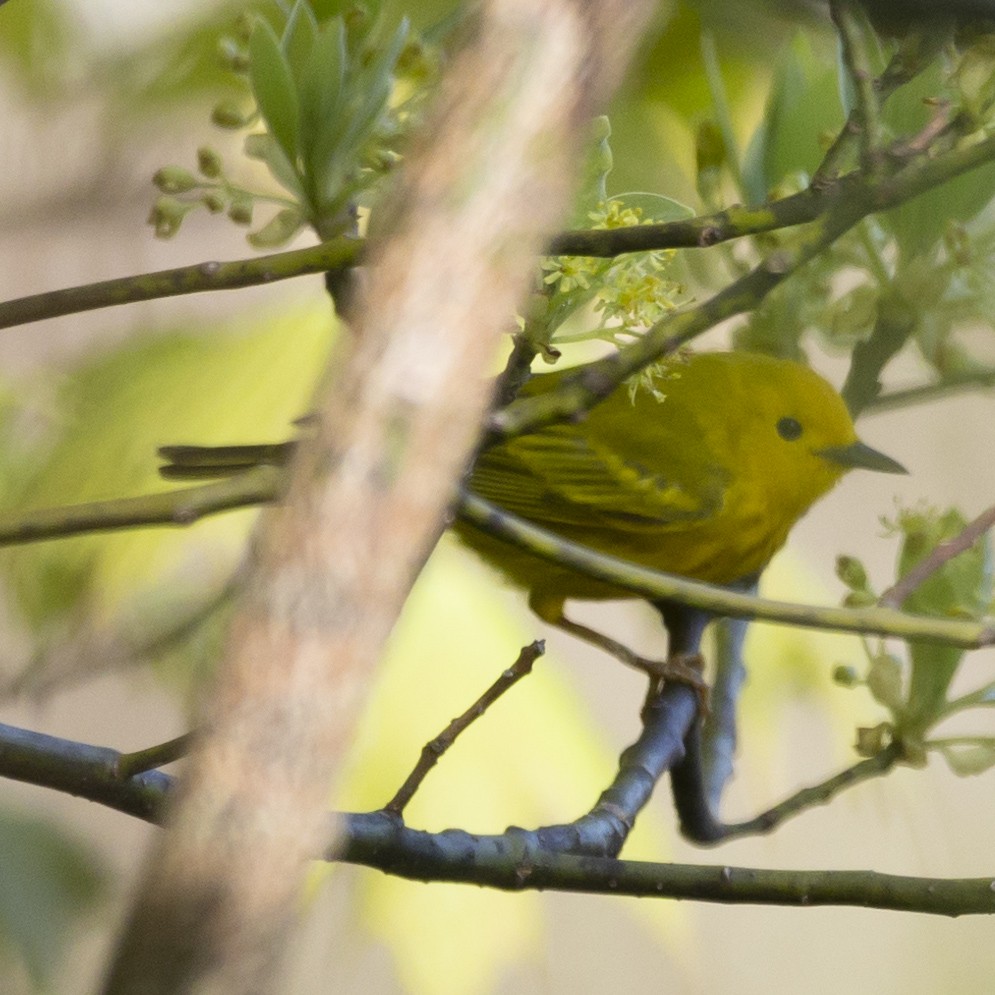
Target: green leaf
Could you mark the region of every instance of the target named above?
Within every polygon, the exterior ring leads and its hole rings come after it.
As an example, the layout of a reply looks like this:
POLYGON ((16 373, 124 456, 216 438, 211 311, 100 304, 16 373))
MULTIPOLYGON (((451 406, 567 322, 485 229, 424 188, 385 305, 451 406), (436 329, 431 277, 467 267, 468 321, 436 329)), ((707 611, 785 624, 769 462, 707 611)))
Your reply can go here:
POLYGON ((302 228, 305 220, 299 210, 295 208, 287 208, 281 210, 259 230, 250 234, 247 239, 255 248, 273 248, 284 244, 295 236, 302 228))
POLYGON ((0 852, 3 856, 3 870, 0 874, 0 953, 12 954, 23 963, 36 986, 42 988, 48 984, 63 952, 73 923, 99 898, 104 886, 105 873, 93 853, 46 821, 0 810, 0 852))
POLYGON ((995 743, 990 740, 979 740, 972 743, 968 740, 960 744, 944 743, 934 743, 926 744, 940 751, 953 772, 961 776, 977 775, 986 772, 995 766, 995 743))
POLYGON ((646 192, 630 192, 610 197, 614 201, 621 201, 626 208, 637 209, 641 212, 643 222, 662 223, 687 219, 693 217, 695 213, 691 207, 672 198, 658 194, 646 192))
POLYGON ((275 138, 291 163, 296 163, 299 155, 301 118, 300 101, 290 68, 274 31, 265 20, 256 21, 249 44, 250 62, 249 77, 259 110, 270 132, 275 138))
POLYGON ((761 203, 766 200, 770 190, 789 176, 799 173, 812 175, 825 153, 819 141, 822 134, 838 131, 844 121, 837 92, 836 75, 831 63, 814 55, 808 36, 799 34, 784 50, 778 64, 763 120, 752 138, 744 159, 743 178, 750 203, 761 203))
MULTIPOLYGON (((323 25, 311 50, 309 59, 302 68, 300 78, 302 133, 302 155, 305 173, 309 181, 309 189, 317 191, 320 187, 330 149, 334 147, 343 127, 341 106, 349 59, 345 26, 339 17, 323 25)), ((317 208, 317 202, 311 206, 317 208)))
POLYGON ((881 653, 874 657, 867 675, 867 686, 875 700, 897 715, 902 710, 904 702, 903 693, 903 674, 901 661, 896 657, 887 653, 881 653))
POLYGON ((244 151, 247 156, 265 163, 274 179, 278 182, 300 202, 306 205, 306 194, 299 174, 273 136, 267 132, 260 132, 245 136, 244 151))
POLYGON ((319 32, 319 26, 308 0, 297 0, 289 17, 281 39, 281 49, 292 73, 299 86, 302 72, 308 61, 319 32))
MULTIPOLYGON (((992 555, 990 539, 987 535, 977 541, 971 548, 945 563, 914 590, 902 605, 904 610, 921 615, 979 617, 988 609, 992 599, 992 555)), ((964 653, 960 649, 913 641, 910 645, 912 669, 906 718, 914 731, 923 731, 937 718, 946 701, 947 691, 964 653)), ((943 542, 959 534, 966 524, 962 515, 954 509, 943 512, 919 509, 902 515, 899 523, 905 534, 899 560, 899 577, 904 576, 943 542)))
POLYGON ((570 224, 575 227, 588 227, 590 223, 589 214, 600 204, 607 200, 606 179, 613 166, 613 157, 610 143, 611 127, 608 117, 603 115, 594 119, 590 127, 589 139, 578 185, 578 194, 570 224))
MULTIPOLYGON (((903 257, 908 260, 928 252, 944 234, 950 224, 969 220, 990 202, 995 193, 995 164, 983 166, 927 192, 881 215, 882 222, 896 237, 903 257)), ((913 135, 923 128, 944 98, 956 99, 944 77, 942 68, 938 62, 894 93, 884 107, 882 119, 893 135, 913 135)))

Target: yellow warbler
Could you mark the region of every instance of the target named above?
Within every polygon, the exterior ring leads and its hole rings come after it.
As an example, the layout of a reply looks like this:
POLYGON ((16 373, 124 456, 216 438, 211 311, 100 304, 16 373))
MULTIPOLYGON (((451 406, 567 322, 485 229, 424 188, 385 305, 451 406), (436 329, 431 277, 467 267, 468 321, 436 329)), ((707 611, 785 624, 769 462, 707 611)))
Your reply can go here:
MULTIPOLYGON (((481 453, 467 485, 470 490, 509 511, 567 539, 642 566, 717 584, 753 581, 784 542, 796 521, 850 469, 860 467, 887 472, 905 472, 900 464, 860 442, 841 396, 810 368, 791 361, 743 353, 704 353, 666 364, 633 391, 618 389, 579 421, 557 424, 507 441, 481 453)), ((545 620, 602 647, 627 662, 658 674, 667 669, 638 657, 613 640, 564 617, 564 600, 639 597, 628 591, 532 555, 464 523, 455 524, 459 537, 528 594, 531 608, 545 620)), ((676 658, 677 652, 694 654, 707 615, 660 606, 671 635, 672 676, 698 683, 676 658)), ((554 388, 569 370, 535 377, 526 384, 522 395, 535 395, 554 388)))
MULTIPOLYGON (((704 353, 660 367, 649 384, 615 391, 578 421, 552 425, 483 451, 467 484, 470 490, 509 511, 577 543, 655 569, 718 584, 729 584, 757 575, 784 543, 795 522, 852 467, 904 473, 900 464, 860 442, 841 396, 812 369, 791 361, 743 353, 704 353)), ((456 525, 460 538, 538 600, 621 598, 625 591, 531 555, 462 523, 456 525)), ((526 397, 551 390, 569 371, 532 377, 521 393, 526 397)))
MULTIPOLYGON (((730 584, 755 578, 785 541, 794 523, 850 469, 860 467, 887 472, 905 472, 898 463, 860 442, 842 398, 824 379, 807 367, 791 361, 737 352, 699 354, 665 363, 632 390, 620 388, 577 421, 557 424, 505 441, 481 453, 468 480, 468 489, 506 510, 577 543, 650 568, 718 584, 730 584)), ((567 599, 615 599, 638 595, 533 555, 460 521, 454 527, 461 540, 529 593, 530 604, 539 616, 603 647, 631 663, 661 673, 611 639, 565 619, 562 606, 567 599)), ((233 472, 259 462, 281 462, 288 452, 286 446, 208 448, 168 447, 161 452, 174 463, 163 471, 173 477, 233 472)), ((526 397, 553 389, 569 371, 534 376, 521 391, 526 397)), ((695 651, 698 632, 683 649, 695 651)))

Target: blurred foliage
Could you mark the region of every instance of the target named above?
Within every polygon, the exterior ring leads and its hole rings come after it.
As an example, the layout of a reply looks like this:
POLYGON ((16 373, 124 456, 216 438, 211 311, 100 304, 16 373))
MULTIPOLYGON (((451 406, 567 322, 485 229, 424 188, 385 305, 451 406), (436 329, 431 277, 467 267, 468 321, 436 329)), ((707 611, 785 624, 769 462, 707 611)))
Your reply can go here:
MULTIPOLYGON (((17 446, 16 418, 8 416, 9 453, 21 450, 25 458, 7 478, 6 508, 58 506, 70 494, 80 502, 168 489, 157 473, 156 447, 185 439, 225 442, 285 437, 294 419, 306 412, 315 380, 323 366, 332 340, 326 308, 240 317, 232 327, 164 334, 85 361, 50 399, 47 427, 17 446)), ((129 648, 140 658, 217 596, 239 561, 252 511, 239 511, 204 523, 195 530, 143 529, 0 550, 0 572, 18 617, 48 649, 32 662, 37 673, 8 674, 6 680, 26 691, 45 676, 45 662, 55 646, 81 646, 80 655, 105 653, 107 666, 129 648), (108 653, 112 633, 122 642, 118 653, 108 653)), ((87 673, 95 672, 95 662, 76 661, 87 673)))
POLYGON ((54 979, 69 940, 74 920, 91 911, 103 892, 106 873, 94 851, 53 826, 49 820, 21 815, 7 809, 0 809, 0 851, 3 855, 3 871, 0 875, 0 966, 18 964, 23 967, 32 986, 39 992, 47 989, 54 979))
MULTIPOLYGON (((864 641, 869 667, 863 676, 848 668, 837 673, 838 680, 850 686, 866 685, 875 700, 890 713, 890 721, 861 731, 860 749, 867 755, 876 752, 892 737, 902 741, 906 762, 924 764, 928 749, 939 750, 957 773, 977 773, 995 765, 995 741, 991 737, 965 736, 954 739, 931 739, 930 734, 939 723, 969 709, 988 708, 995 702, 995 682, 952 700, 947 695, 965 654, 962 649, 911 640, 905 656, 895 652, 883 641, 864 641)), ((992 541, 986 533, 966 550, 944 561, 902 600, 902 609, 923 616, 982 618, 994 611, 992 541)), ((956 509, 940 510, 925 505, 899 510, 894 520, 884 523, 901 541, 897 567, 899 581, 946 543, 960 535, 968 524, 956 509)), ((836 571, 849 590, 845 603, 856 606, 874 604, 879 596, 872 588, 865 567, 857 558, 841 557, 836 571)))

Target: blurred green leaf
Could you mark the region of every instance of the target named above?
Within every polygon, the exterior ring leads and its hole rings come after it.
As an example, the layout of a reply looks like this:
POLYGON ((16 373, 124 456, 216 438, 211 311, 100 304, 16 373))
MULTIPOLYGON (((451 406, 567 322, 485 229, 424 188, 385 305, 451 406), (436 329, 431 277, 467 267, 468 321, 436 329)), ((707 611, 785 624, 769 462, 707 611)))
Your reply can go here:
POLYGON ((0 809, 0 852, 3 856, 0 877, 0 954, 14 957, 23 963, 37 990, 45 988, 58 970, 73 923, 100 898, 105 882, 105 872, 95 854, 45 820, 24 816, 0 809))
POLYGON ((607 200, 607 178, 613 167, 613 155, 611 145, 611 125, 608 116, 598 116, 591 124, 581 172, 577 185, 577 194, 573 211, 569 223, 571 227, 583 228, 590 225, 590 213, 607 200))
POLYGON ((293 72, 299 85, 298 70, 306 64, 317 38, 319 26, 311 5, 307 0, 297 0, 288 19, 280 43, 287 62, 293 72))
POLYGON ((873 658, 866 679, 867 686, 875 700, 894 713, 899 712, 903 705, 903 671, 901 661, 893 655, 886 653, 880 653, 873 658))
MULTIPOLYGON (((881 215, 882 224, 895 235, 903 257, 907 262, 928 252, 943 235, 950 224, 970 220, 995 196, 995 163, 972 171, 923 194, 881 215)), ((926 125, 932 115, 942 112, 946 102, 957 102, 958 97, 945 78, 942 65, 937 61, 917 77, 898 90, 885 105, 881 119, 894 137, 915 135, 926 125)))
POLYGON ((831 62, 814 51, 810 36, 799 34, 783 49, 778 61, 764 116, 748 147, 743 168, 744 183, 751 203, 760 203, 766 200, 770 190, 795 173, 810 176, 816 169, 825 152, 821 142, 823 135, 837 132, 843 123, 843 114, 837 90, 836 72, 831 62))
MULTIPOLYGON (((177 332, 86 360, 62 385, 52 406, 59 413, 50 438, 35 443, 7 493, 4 513, 169 490, 174 486, 158 477, 156 448, 163 444, 189 442, 211 444, 280 440, 294 434, 292 420, 305 412, 332 338, 327 307, 290 308, 283 308, 204 333, 177 332)), ((253 514, 251 510, 220 516, 188 529, 136 529, 0 550, 0 574, 20 615, 39 639, 73 640, 73 633, 97 629, 126 634, 146 644, 209 601, 229 582, 253 514)))
MULTIPOLYGON (((980 617, 988 609, 992 600, 992 554, 990 538, 986 535, 977 541, 971 548, 945 563, 924 581, 907 597, 902 606, 905 611, 924 615, 980 617)), ((946 701, 946 693, 964 653, 959 649, 912 641, 909 649, 912 665, 906 719, 912 731, 922 733, 936 717, 946 701)), ((967 523, 958 511, 952 509, 942 513, 925 508, 903 513, 898 522, 905 536, 899 558, 899 577, 903 576, 932 553, 937 546, 959 534, 967 523)))
POLYGON ((259 248, 275 247, 282 245, 291 239, 303 228, 305 220, 298 208, 287 208, 279 211, 261 228, 247 236, 252 247, 259 248))
POLYGON ((15 70, 16 78, 34 98, 51 97, 61 92, 75 60, 71 58, 78 43, 78 31, 67 5, 50 0, 32 0, 32 2, 11 2, 0 5, 0 59, 15 70))
POLYGON ((306 193, 299 173, 294 167, 275 138, 267 132, 258 132, 246 136, 244 149, 247 156, 265 163, 273 176, 286 190, 299 199, 302 204, 307 203, 306 193))
POLYGON ((990 740, 971 741, 965 740, 957 744, 944 742, 929 744, 935 749, 939 749, 952 771, 961 776, 970 776, 984 773, 995 767, 995 743, 990 740))
POLYGON ((299 97, 292 74, 279 41, 271 26, 265 20, 258 20, 249 42, 250 64, 250 80, 259 110, 270 132, 275 138, 291 163, 296 163, 299 153, 301 117, 299 97))
MULTIPOLYGON (((329 138, 340 126, 340 115, 349 57, 345 26, 342 20, 337 18, 322 25, 308 56, 294 71, 299 74, 302 114, 303 158, 307 175, 311 178, 310 188, 314 197, 318 188, 316 180, 324 168, 328 152, 329 138)), ((316 202, 309 205, 316 210, 318 206, 316 202)))

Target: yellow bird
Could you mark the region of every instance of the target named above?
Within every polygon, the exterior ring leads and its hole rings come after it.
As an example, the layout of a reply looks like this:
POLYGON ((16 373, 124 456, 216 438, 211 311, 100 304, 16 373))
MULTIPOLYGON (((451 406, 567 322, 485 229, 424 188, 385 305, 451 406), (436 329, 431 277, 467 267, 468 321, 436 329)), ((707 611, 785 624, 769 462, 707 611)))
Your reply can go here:
MULTIPOLYGON (((785 541, 794 523, 852 467, 903 474, 903 466, 859 441, 844 402, 834 388, 808 367, 788 360, 737 352, 699 354, 659 366, 648 384, 615 391, 579 421, 557 424, 507 441, 480 454, 468 482, 468 489, 506 510, 574 542, 646 567, 720 585, 751 584, 785 541)), ((623 645, 564 617, 566 599, 620 599, 640 596, 535 556, 460 521, 454 527, 461 540, 529 594, 530 607, 544 620, 599 645, 626 662, 659 674, 661 668, 630 653, 623 645)), ((672 674, 694 681, 674 654, 694 653, 707 615, 659 605, 671 634, 672 674), (677 621, 689 632, 675 633, 677 621)), ((570 371, 534 376, 521 392, 529 397, 553 389, 570 371)))
MULTIPOLYGON (((555 424, 493 446, 480 454, 467 481, 468 489, 502 508, 571 541, 653 569, 726 586, 753 581, 785 541, 795 522, 852 467, 901 474, 901 465, 859 441, 844 402, 832 386, 806 366, 787 360, 733 352, 703 353, 663 363, 634 389, 620 388, 577 421, 555 424)), ((502 572, 511 583, 528 591, 531 608, 544 620, 570 631, 659 676, 663 672, 700 683, 679 661, 669 671, 634 655, 622 645, 564 617, 566 599, 613 599, 640 596, 535 556, 458 520, 454 527, 461 540, 502 572)), ((162 470, 170 477, 231 473, 259 462, 281 462, 289 450, 287 446, 208 448, 167 446, 161 454, 173 462, 162 470)), ((674 620, 682 614, 686 629, 689 612, 668 615, 668 606, 659 604, 671 633, 671 653, 695 652, 705 616, 698 612, 693 630, 675 639, 674 620)), ((525 397, 553 390, 570 371, 534 376, 521 391, 525 397)))

